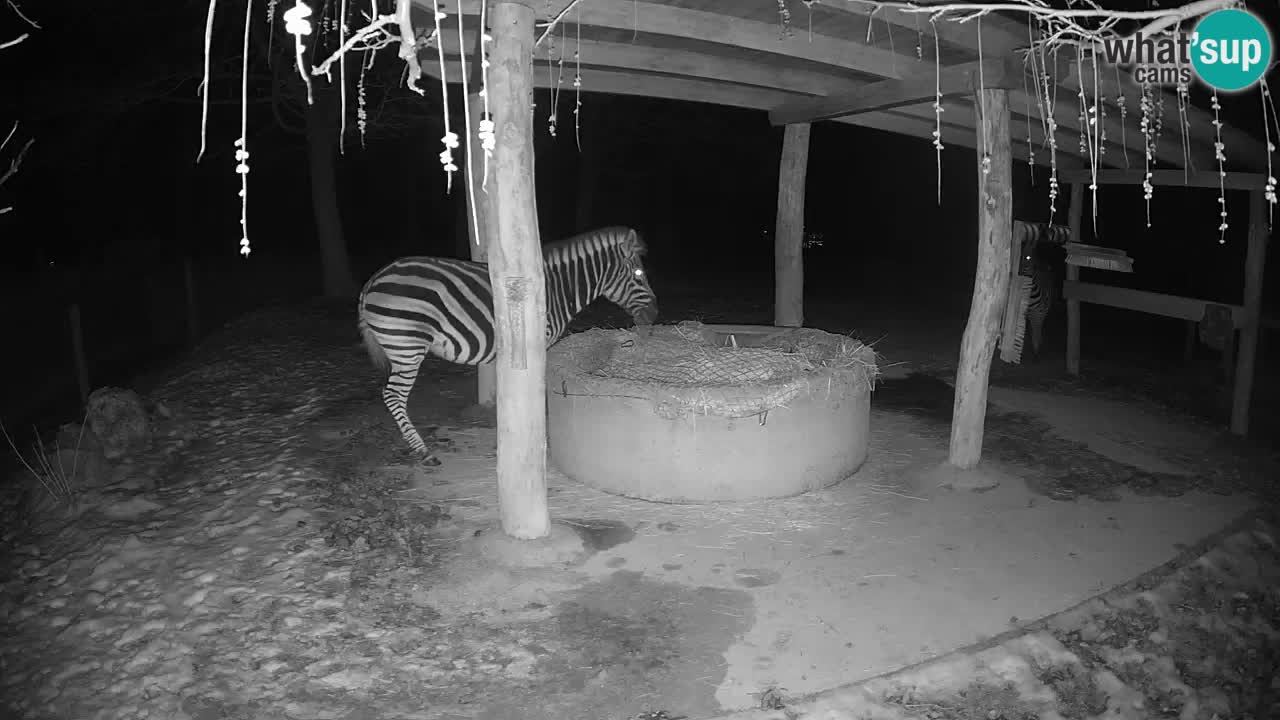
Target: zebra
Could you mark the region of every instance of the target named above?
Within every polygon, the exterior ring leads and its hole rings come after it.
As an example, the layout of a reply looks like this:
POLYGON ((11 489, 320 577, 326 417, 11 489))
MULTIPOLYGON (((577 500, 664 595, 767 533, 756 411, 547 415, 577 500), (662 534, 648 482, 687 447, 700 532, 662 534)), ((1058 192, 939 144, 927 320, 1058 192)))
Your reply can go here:
MULTIPOLYGON (((451 258, 415 256, 398 258, 373 274, 363 287, 358 300, 358 329, 373 364, 388 374, 382 397, 404 439, 426 466, 440 465, 407 416, 407 399, 424 359, 430 355, 452 363, 476 366, 493 361, 496 355, 493 293, 487 264, 451 258)), ((543 246, 547 324, 545 335, 548 346, 558 340, 576 314, 602 296, 629 312, 638 325, 651 325, 658 316, 657 302, 641 260, 647 249, 637 230, 625 227, 605 227, 543 246)))
POLYGON ((1022 252, 1018 275, 1030 279, 1030 290, 1028 294, 1026 321, 1030 328, 1032 352, 1033 357, 1039 358, 1043 340, 1043 329, 1048 316, 1061 296, 1061 286, 1054 259, 1048 256, 1048 249, 1061 247, 1068 241, 1070 232, 1068 227, 1046 223, 1025 223, 1020 223, 1025 229, 1022 242, 1022 252))

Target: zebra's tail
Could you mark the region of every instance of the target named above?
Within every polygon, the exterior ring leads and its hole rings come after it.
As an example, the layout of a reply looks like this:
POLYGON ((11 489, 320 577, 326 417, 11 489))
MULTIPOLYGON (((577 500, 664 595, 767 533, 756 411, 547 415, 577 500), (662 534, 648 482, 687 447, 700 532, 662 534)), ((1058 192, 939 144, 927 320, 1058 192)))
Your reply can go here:
POLYGON ((378 342, 362 311, 358 321, 358 327, 362 341, 373 365, 384 373, 388 373, 390 369, 390 362, 385 350, 378 342))

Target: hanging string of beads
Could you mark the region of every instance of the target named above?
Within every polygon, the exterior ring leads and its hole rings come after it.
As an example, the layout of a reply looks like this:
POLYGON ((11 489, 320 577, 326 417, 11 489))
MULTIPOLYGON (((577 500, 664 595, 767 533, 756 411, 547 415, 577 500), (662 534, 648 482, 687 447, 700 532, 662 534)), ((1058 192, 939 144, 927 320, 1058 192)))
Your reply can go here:
POLYGON ((372 54, 365 50, 365 57, 361 63, 361 70, 357 85, 357 124, 361 139, 362 148, 366 147, 368 124, 368 118, 366 84, 366 78, 368 71, 372 66, 372 54))
MULTIPOLYGON (((339 149, 340 154, 345 154, 345 141, 347 125, 347 94, 346 69, 346 54, 342 53, 339 65, 340 108, 339 149)), ((338 46, 342 46, 348 30, 347 19, 347 0, 341 0, 339 10, 339 16, 336 22, 338 30, 338 46)))
POLYGON ((935 99, 933 106, 935 113, 935 128, 932 133, 936 157, 937 189, 937 203, 941 206, 942 183, 941 160, 941 153, 944 147, 941 140, 941 115, 943 111, 940 75, 940 53, 938 36, 934 19, 930 17, 930 23, 933 28, 933 35, 935 47, 935 99))
MULTIPOLYGON (((1023 93, 1025 97, 1026 110, 1024 114, 1026 119, 1027 127, 1028 167, 1034 186, 1035 180, 1035 149, 1032 131, 1032 124, 1031 93, 1028 87, 1028 74, 1024 72, 1023 77, 1023 93)), ((1038 79, 1037 68, 1037 54, 1033 51, 1027 54, 1024 64, 1030 61, 1030 77, 1038 79)), ((1035 29, 1030 15, 1027 15, 1027 24, 1029 47, 1035 48, 1035 29)), ((1038 91, 1038 80, 1033 80, 1036 86, 1038 91)))
POLYGON ((1280 129, 1280 120, 1277 116, 1266 79, 1264 75, 1260 81, 1261 99, 1263 107, 1263 122, 1267 152, 1267 177, 1264 192, 1264 196, 1268 203, 1269 227, 1277 200, 1276 187, 1277 183, 1274 173, 1271 154, 1277 149, 1271 135, 1273 120, 1280 129))
MULTIPOLYGON (((472 229, 472 235, 478 247, 482 241, 482 231, 479 225, 476 199, 474 195, 474 155, 470 146, 463 152, 466 166, 466 189, 465 194, 469 196, 466 203, 470 218, 472 229)), ((469 99, 468 76, 468 70, 465 52, 461 52, 459 61, 462 89, 464 124, 464 133, 466 138, 471 139, 471 115, 469 99)), ((460 49, 464 49, 466 45, 465 36, 465 24, 459 12, 457 37, 460 49)), ((483 26, 479 30, 483 35, 483 26)))
POLYGON ((1225 168, 1225 145, 1222 139, 1222 123, 1220 119, 1220 105, 1216 89, 1212 91, 1211 104, 1214 116, 1212 123, 1215 129, 1215 140, 1214 144, 1215 158, 1218 164, 1219 186, 1220 194, 1218 200, 1220 207, 1219 213, 1221 220, 1218 229, 1220 233, 1219 244, 1225 244, 1225 235, 1228 228, 1228 216, 1225 193, 1225 179, 1226 175, 1225 168))
POLYGON ((1124 93, 1124 85, 1121 83, 1119 65, 1115 66, 1116 80, 1118 91, 1116 98, 1116 103, 1119 109, 1121 132, 1120 136, 1126 169, 1129 167, 1129 158, 1127 150, 1127 133, 1123 130, 1126 126, 1127 112, 1126 97, 1124 93))
MULTIPOLYGON (((918 15, 914 15, 913 18, 917 32, 916 53, 918 62, 923 62, 923 34, 918 15)), ((806 2, 806 6, 810 3, 806 2)))
POLYGON ((1187 110, 1190 104, 1188 83, 1178 82, 1176 88, 1182 155, 1185 168, 1190 166, 1191 144, 1189 135, 1190 131, 1190 123, 1187 110))
MULTIPOLYGON (((985 93, 985 80, 982 61, 984 58, 982 45, 981 16, 977 22, 977 50, 979 59, 978 72, 980 97, 985 93)), ((990 153, 986 143, 986 133, 979 133, 983 146, 979 149, 982 153, 981 169, 984 179, 990 172, 992 163, 990 153)), ((985 107, 985 103, 977 103, 974 108, 981 114, 985 107)), ((979 116, 978 123, 983 123, 985 119, 979 116)))
POLYGON ((1036 155, 1032 130, 1032 122, 1031 95, 1028 91, 1026 77, 1024 76, 1023 80, 1024 84, 1025 108, 1025 113, 1027 132, 1028 164, 1028 169, 1032 177, 1032 183, 1035 184, 1035 159, 1036 155))
POLYGON ((250 156, 247 147, 248 72, 252 0, 248 0, 246 4, 242 54, 241 121, 241 134, 234 144, 236 149, 234 157, 236 163, 235 172, 240 176, 241 186, 238 194, 241 202, 240 228, 241 226, 240 253, 246 259, 250 254, 251 250, 248 232, 247 214, 248 186, 247 178, 250 170, 248 160, 250 156))
MULTIPOLYGON (((1039 47, 1041 72, 1038 94, 1041 98, 1041 104, 1043 127, 1050 151, 1050 174, 1049 185, 1050 217, 1056 216, 1056 201, 1059 196, 1056 135, 1058 126, 1055 117, 1056 99, 1051 89, 1057 87, 1056 78, 1050 78, 1050 58, 1045 55, 1046 43, 1041 43, 1039 47)), ((1049 29, 1047 22, 1041 20, 1041 37, 1045 36, 1049 29)), ((1052 62, 1056 73, 1057 57, 1057 47, 1052 50, 1052 62)))
MULTIPOLYGON (((459 146, 459 140, 457 134, 452 131, 450 127, 448 108, 447 74, 444 59, 443 42, 437 42, 437 52, 439 61, 441 82, 442 105, 444 109, 444 134, 441 139, 444 149, 438 154, 441 164, 446 173, 446 192, 451 191, 453 173, 458 170, 453 158, 453 150, 459 146)), ((442 39, 441 28, 441 21, 447 17, 446 13, 440 9, 440 0, 433 0, 435 29, 434 36, 442 39)))
POLYGON ((574 122, 575 136, 575 143, 577 150, 581 153, 580 127, 582 102, 581 97, 582 82, 581 77, 581 22, 580 11, 575 12, 576 44, 573 56, 575 65, 575 75, 573 81, 573 86, 575 90, 574 122))
POLYGON ((1141 87, 1141 97, 1140 104, 1142 115, 1140 122, 1140 128, 1144 138, 1144 164, 1145 172, 1142 185, 1146 210, 1146 227, 1151 228, 1150 202, 1153 195, 1152 174, 1151 166, 1153 161, 1156 134, 1152 117, 1154 102, 1152 98, 1153 88, 1149 82, 1144 82, 1141 87))
MULTIPOLYGON (((1085 60, 1087 56, 1082 45, 1077 45, 1077 81, 1079 85, 1078 97, 1080 106, 1080 153, 1088 162, 1090 170, 1090 183, 1088 187, 1091 194, 1093 213, 1092 218, 1096 228, 1097 198, 1097 173, 1099 160, 1096 103, 1098 98, 1096 76, 1094 84, 1095 91, 1094 104, 1090 103, 1087 96, 1084 69, 1085 60)), ((1092 58, 1096 68, 1096 56, 1092 58)))
POLYGON ((1077 60, 1076 65, 1079 88, 1077 94, 1079 107, 1078 118, 1080 129, 1078 136, 1078 149, 1081 156, 1087 157, 1089 146, 1087 139, 1090 125, 1086 110, 1089 106, 1086 93, 1083 75, 1084 55, 1082 45, 1076 45, 1077 60))
POLYGON ((562 33, 559 54, 554 63, 555 68, 553 73, 553 61, 552 56, 556 51, 555 37, 551 34, 548 49, 548 76, 552 99, 548 122, 550 135, 556 138, 559 101, 562 90, 564 71, 564 48, 567 44, 566 38, 567 30, 562 23, 560 27, 562 33))
POLYGON ((483 116, 478 125, 478 135, 483 153, 482 189, 487 190, 487 184, 489 165, 494 150, 496 146, 495 125, 492 119, 489 106, 488 79, 488 72, 490 65, 488 58, 487 45, 494 39, 487 31, 487 2, 481 2, 481 18, 479 32, 481 33, 480 52, 482 87, 478 93, 483 103, 483 116))
POLYGON ((300 0, 295 0, 295 5, 284 13, 285 30, 294 36, 295 44, 295 66, 306 87, 308 104, 313 104, 313 90, 309 73, 305 70, 304 47, 303 37, 311 35, 312 27, 309 17, 313 14, 311 8, 300 0))
POLYGON ((1092 43, 1090 55, 1092 61, 1094 96, 1092 111, 1097 124, 1096 141, 1097 153, 1100 158, 1106 154, 1107 127, 1107 106, 1103 98, 1099 74, 1098 57, 1098 48, 1096 43, 1092 43))

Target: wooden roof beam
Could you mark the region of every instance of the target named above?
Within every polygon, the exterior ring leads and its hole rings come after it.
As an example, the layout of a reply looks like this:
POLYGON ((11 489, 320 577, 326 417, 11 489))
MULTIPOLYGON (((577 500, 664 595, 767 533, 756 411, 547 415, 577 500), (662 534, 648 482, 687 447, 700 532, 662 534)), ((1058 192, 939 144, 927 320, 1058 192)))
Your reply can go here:
MULTIPOLYGON (((1151 185, 1159 186, 1207 188, 1217 190, 1221 186, 1228 190, 1261 190, 1265 188, 1267 178, 1264 173, 1232 172, 1228 171, 1225 177, 1220 177, 1217 171, 1185 171, 1181 169, 1158 169, 1152 171, 1151 185)), ((1109 169, 1098 169, 1096 178, 1099 185, 1141 185, 1145 177, 1145 170, 1109 169)), ((1093 182, 1093 176, 1088 168, 1063 172, 1060 177, 1062 182, 1082 182, 1086 187, 1093 182)))
MULTIPOLYGON (((658 54, 646 46, 583 39, 580 45, 575 41, 573 47, 579 50, 579 59, 584 67, 588 66, 669 74, 703 80, 716 79, 731 85, 752 86, 813 95, 825 95, 834 87, 846 87, 851 83, 847 78, 732 57, 720 57, 687 50, 668 49, 658 54)), ((446 54, 456 57, 462 54, 456 32, 446 32, 443 45, 446 54)), ((535 60, 544 73, 547 61, 557 62, 558 54, 551 56, 548 46, 542 45, 535 52, 535 60)), ((474 61, 475 30, 466 30, 464 40, 468 64, 474 61)), ((423 56, 422 63, 437 62, 432 48, 423 56)))
MULTIPOLYGON (((593 0, 568 17, 581 17, 584 25, 651 33, 729 48, 737 46, 833 66, 833 74, 842 69, 889 78, 900 78, 920 71, 921 64, 915 57, 816 34, 810 39, 801 32, 789 38, 779 36, 777 25, 659 4, 624 0, 593 0)), ((1222 128, 1229 167, 1236 166, 1257 170, 1266 153, 1265 144, 1230 126, 1222 128)), ((1195 169, 1210 170, 1217 167, 1212 158, 1212 145, 1215 140, 1211 114, 1194 106, 1188 110, 1192 143, 1197 148, 1191 159, 1195 169)), ((1097 74, 1103 96, 1114 102, 1123 87, 1128 115, 1139 117, 1140 87, 1129 75, 1108 69, 1097 74)), ((1074 57, 1059 56, 1057 64, 1060 70, 1053 75, 1075 106, 1079 80, 1074 57)), ((1176 121, 1167 124, 1156 157, 1170 164, 1182 164, 1181 150, 1176 121)), ((479 12, 479 0, 460 0, 461 12, 474 16, 479 12)), ((1118 113, 1113 110, 1108 118, 1108 136, 1120 136, 1118 113)), ((990 17, 983 20, 983 51, 990 52, 988 26, 992 25, 990 17)), ((937 24, 964 27, 975 24, 944 21, 937 24)), ((1092 87, 1093 68, 1086 66, 1086 79, 1092 87)), ((557 11, 566 0, 555 0, 551 9, 557 11)), ((415 0, 420 10, 430 6, 423 0, 415 0)), ((1133 131, 1124 130, 1126 141, 1132 140, 1133 131)), ((1128 142, 1140 151, 1142 144, 1140 137, 1138 143, 1128 142)), ((1071 119, 1058 116, 1059 123, 1071 119)), ((972 32, 975 49, 977 32, 972 32)), ((859 13, 853 4, 849 12, 859 13)), ((1060 104, 1065 96, 1059 92, 1060 104)))
MULTIPOLYGON (((767 110, 797 96, 781 90, 729 85, 718 81, 670 76, 637 74, 597 68, 584 68, 582 92, 587 93, 604 93, 713 104, 759 110, 767 110)), ((930 140, 935 126, 932 109, 928 109, 928 118, 887 112, 873 112, 833 121, 878 129, 930 140)), ((941 139, 945 144, 972 148, 976 146, 976 138, 972 127, 946 121, 945 113, 941 139)), ((450 83, 461 83, 461 70, 457 56, 446 55, 446 72, 450 83)), ((438 61, 422 64, 423 74, 439 79, 438 61)), ((1024 162, 1031 156, 1024 142, 1015 144, 1014 156, 1024 162)), ((555 84, 543 73, 535 73, 535 87, 545 89, 555 84)), ((1059 153, 1060 168, 1080 165, 1079 161, 1059 153)), ((1047 162, 1047 153, 1037 154, 1047 162)))
MULTIPOLYGON (((927 119, 912 115, 903 114, 902 110, 869 113, 834 119, 834 122, 875 129, 899 135, 905 135, 931 142, 936 125, 932 118, 927 119)), ((974 129, 957 123, 943 122, 941 140, 946 147, 963 147, 976 150, 977 143, 974 129)), ((1013 146, 1013 158, 1025 163, 1031 157, 1029 148, 1026 143, 1015 139, 1013 146)), ((1078 168, 1082 162, 1076 157, 1059 154, 1059 168, 1078 168)), ((1042 166, 1048 154, 1036 152, 1042 166)))
MULTIPOLYGON (((716 56, 687 50, 669 49, 658 55, 645 46, 584 39, 577 47, 586 66, 669 74, 700 79, 712 78, 747 87, 760 87, 784 91, 797 95, 825 96, 854 84, 842 77, 764 63, 755 60, 716 56)), ((1131 162, 1141 162, 1142 135, 1133 122, 1122 124, 1118 112, 1110 112, 1106 119, 1108 154, 1102 158, 1104 165, 1123 166, 1124 150, 1128 148, 1131 162), (1127 145, 1119 141, 1124 136, 1127 145)), ((1076 148, 1080 127, 1077 97, 1071 94, 1062 94, 1055 105, 1055 118, 1058 124, 1060 148, 1076 148)), ((1036 98, 1026 91, 1014 89, 1009 96, 1014 113, 1025 116, 1030 108, 1035 136, 1043 141, 1036 98)), ((1162 142, 1157 149, 1157 161, 1173 166, 1182 165, 1181 143, 1162 142)), ((456 56, 461 54, 456 32, 444 32, 445 53, 456 56)), ((1191 159, 1202 164, 1212 160, 1212 148, 1192 147, 1191 159)), ((474 46, 476 30, 465 30, 463 46, 469 50, 474 46)), ((932 89, 922 93, 925 114, 931 112, 933 93, 932 89)), ((534 54, 540 62, 546 62, 550 53, 549 46, 543 45, 534 54)), ((929 72, 921 72, 918 79, 934 87, 929 72)), ((1020 128, 1026 118, 1017 118, 1015 124, 1020 128)), ((812 102, 822 98, 806 98, 798 102, 812 102)), ((434 57, 424 57, 424 63, 434 62, 434 57)))
MULTIPOLYGON (((806 60, 878 77, 899 78, 912 71, 918 64, 916 57, 838 38, 815 34, 810 38, 801 32, 791 37, 781 36, 778 25, 662 4, 629 0, 592 0, 581 4, 565 20, 578 20, 584 27, 589 26, 669 36, 702 43, 725 45, 806 60)), ((480 0, 458 0, 459 13, 469 16, 479 16, 480 0)), ((413 0, 416 6, 427 13, 432 11, 428 0, 413 0)), ((562 0, 553 9, 563 6, 562 0)))
POLYGON ((819 0, 813 4, 824 12, 869 17, 871 22, 879 21, 930 37, 936 35, 940 41, 976 52, 979 46, 978 37, 979 27, 982 34, 981 44, 984 55, 1001 56, 1030 43, 1026 25, 1015 20, 996 14, 987 14, 979 21, 957 22, 953 20, 943 20, 930 24, 929 13, 913 13, 890 7, 885 7, 867 0, 819 0))
POLYGON ((824 97, 789 102, 770 111, 770 121, 774 126, 802 122, 810 122, 890 109, 932 101, 940 94, 945 99, 971 95, 980 88, 995 89, 1022 88, 1024 74, 1021 63, 1009 58, 995 58, 954 66, 935 71, 920 71, 905 79, 876 82, 856 89, 824 97))
MULTIPOLYGON (((797 95, 824 96, 853 85, 847 78, 794 68, 776 66, 754 60, 715 56, 692 51, 671 49, 657 55, 646 46, 584 39, 578 47, 585 68, 598 67, 682 76, 698 79, 714 78, 733 85, 774 89, 797 95)), ((1119 141, 1122 136, 1126 139, 1131 162, 1141 160, 1142 137, 1133 122, 1122 125, 1117 112, 1111 112, 1106 119, 1108 153, 1103 158, 1103 165, 1122 166, 1126 146, 1119 141)), ((1079 130, 1078 103, 1074 95, 1062 94, 1055 106, 1055 117, 1058 124, 1060 148, 1076 148, 1079 130)), ((1038 108, 1034 96, 1022 90, 1015 90, 1010 93, 1011 106, 1015 114, 1026 115, 1030 109, 1034 135, 1043 142, 1038 108)), ((1181 144, 1164 142, 1157 150, 1157 160, 1172 165, 1181 165, 1181 144)), ((461 54, 456 31, 444 32, 445 54, 456 56, 461 54)), ((932 113, 933 89, 924 93, 921 116, 932 113)), ((476 30, 465 30, 463 46, 468 50, 474 47, 476 30)), ((547 62, 550 51, 544 44, 534 54, 541 64, 547 62)), ((1193 148, 1193 158, 1212 158, 1211 148, 1193 148)), ((432 49, 423 58, 424 65, 435 61, 432 49)), ((1020 134, 1026 117, 1019 117, 1014 120, 1020 134)), ((932 89, 933 80, 921 73, 932 89)), ((801 103, 822 98, 804 98, 801 103)))

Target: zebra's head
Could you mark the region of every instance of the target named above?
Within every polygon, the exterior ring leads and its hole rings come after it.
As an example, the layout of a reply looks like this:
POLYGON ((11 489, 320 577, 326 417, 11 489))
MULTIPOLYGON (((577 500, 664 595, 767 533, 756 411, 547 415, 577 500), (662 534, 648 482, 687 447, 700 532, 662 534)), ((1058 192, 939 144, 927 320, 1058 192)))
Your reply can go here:
POLYGON ((1068 226, 1045 223, 1035 223, 1015 220, 1015 232, 1020 232, 1022 255, 1018 260, 1018 275, 1031 276, 1037 268, 1052 264, 1064 254, 1063 246, 1070 240, 1070 230, 1068 226))
POLYGON ((645 326, 653 324, 659 313, 656 296, 651 287, 642 259, 647 251, 646 244, 634 228, 613 228, 609 232, 617 238, 616 249, 617 261, 602 280, 601 295, 631 314, 637 325, 645 326))
POLYGON ((603 297, 627 311, 638 325, 651 325, 658 315, 657 303, 642 262, 646 247, 636 230, 625 227, 608 227, 587 232, 543 246, 543 252, 548 284, 548 339, 554 338, 564 331, 573 317, 596 298, 603 297))
POLYGON ((608 254, 614 261, 604 266, 603 276, 600 280, 600 293, 604 298, 631 314, 637 325, 652 325, 658 318, 658 300, 649 284, 649 275, 645 273, 644 256, 648 248, 638 232, 633 228, 603 228, 597 232, 613 241, 611 249, 608 254))

